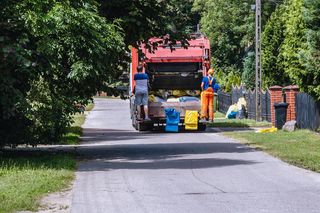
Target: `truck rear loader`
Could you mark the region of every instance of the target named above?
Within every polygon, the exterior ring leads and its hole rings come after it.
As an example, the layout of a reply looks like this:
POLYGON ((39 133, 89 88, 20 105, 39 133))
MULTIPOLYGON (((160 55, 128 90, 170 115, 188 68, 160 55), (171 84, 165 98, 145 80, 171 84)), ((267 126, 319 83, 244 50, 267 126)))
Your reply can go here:
MULTIPOLYGON (((170 46, 158 38, 153 38, 148 41, 151 43, 157 42, 159 44, 156 49, 151 50, 147 48, 145 44, 141 44, 139 48, 142 54, 139 54, 137 48, 132 48, 131 54, 132 58, 132 62, 130 68, 130 91, 132 91, 135 85, 134 76, 137 72, 138 64, 143 65, 145 73, 148 74, 150 87, 149 88, 149 100, 148 104, 150 121, 139 120, 139 115, 137 115, 137 109, 134 103, 133 96, 130 100, 130 107, 132 124, 135 129, 141 131, 151 130, 155 127, 160 126, 164 126, 166 122, 165 108, 173 108, 180 113, 180 123, 183 127, 186 110, 193 110, 198 111, 200 116, 201 106, 200 96, 202 79, 210 67, 210 46, 208 38, 202 35, 198 35, 188 41, 189 45, 185 47, 178 42, 174 45, 170 46), (187 97, 197 97, 187 101, 179 101, 183 95, 187 97), (156 97, 157 100, 152 100, 156 97)), ((205 123, 198 123, 198 130, 203 131, 206 127, 205 123)))

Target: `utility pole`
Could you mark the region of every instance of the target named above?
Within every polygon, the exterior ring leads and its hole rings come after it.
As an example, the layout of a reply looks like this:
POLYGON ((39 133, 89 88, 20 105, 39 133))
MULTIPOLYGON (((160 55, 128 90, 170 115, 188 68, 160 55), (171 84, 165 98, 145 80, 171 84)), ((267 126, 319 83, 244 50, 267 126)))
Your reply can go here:
POLYGON ((262 77, 261 56, 261 0, 256 0, 255 11, 256 18, 255 19, 256 26, 255 29, 255 56, 256 63, 255 76, 256 76, 255 81, 255 90, 256 104, 255 102, 256 108, 256 121, 261 121, 261 112, 262 92, 262 77))

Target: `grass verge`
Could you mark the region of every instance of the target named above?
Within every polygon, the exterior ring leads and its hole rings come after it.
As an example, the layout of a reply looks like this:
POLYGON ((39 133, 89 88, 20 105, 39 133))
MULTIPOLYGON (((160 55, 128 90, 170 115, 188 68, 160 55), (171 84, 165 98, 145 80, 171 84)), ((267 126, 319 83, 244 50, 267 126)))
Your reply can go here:
MULTIPOLYGON (((5 213, 28 210, 29 211, 36 211, 39 205, 39 199, 47 194, 59 191, 68 187, 74 178, 74 172, 76 168, 76 162, 74 154, 66 153, 57 153, 50 151, 35 151, 31 150, 27 151, 15 150, 4 150, 2 153, 0 150, 0 213, 5 213)), ((74 117, 74 122, 73 126, 69 128, 68 133, 63 138, 61 144, 75 144, 79 143, 82 132, 81 126, 85 120, 85 114, 76 114, 74 117)), ((87 112, 93 108, 93 104, 86 106, 87 112)))
POLYGON ((308 130, 300 130, 293 132, 286 132, 280 131, 273 133, 266 133, 244 132, 230 132, 224 133, 224 135, 237 139, 244 143, 267 152, 274 156, 279 158, 284 161, 302 168, 308 169, 313 171, 320 172, 320 136, 317 134, 308 130))
POLYGON ((76 113, 74 116, 74 123, 68 128, 67 132, 63 137, 60 144, 69 145, 75 145, 79 144, 81 135, 82 135, 82 129, 81 127, 82 125, 85 121, 86 116, 86 112, 88 112, 92 110, 94 106, 93 102, 92 104, 87 105, 85 109, 85 113, 76 113))
POLYGON ((26 210, 33 211, 37 210, 39 203, 39 198, 46 194, 61 190, 69 186, 74 177, 74 171, 76 167, 76 162, 74 156, 70 154, 60 154, 44 152, 41 153, 32 151, 25 152, 14 150, 16 151, 6 151, 1 154, 0 159, 0 213, 5 213, 26 210))
POLYGON ((255 120, 249 119, 229 119, 225 118, 225 114, 224 114, 220 112, 215 112, 215 118, 213 123, 212 124, 208 124, 208 126, 213 127, 248 127, 246 128, 253 127, 267 127, 271 126, 271 123, 269 122, 264 121, 260 122, 256 122, 255 120))

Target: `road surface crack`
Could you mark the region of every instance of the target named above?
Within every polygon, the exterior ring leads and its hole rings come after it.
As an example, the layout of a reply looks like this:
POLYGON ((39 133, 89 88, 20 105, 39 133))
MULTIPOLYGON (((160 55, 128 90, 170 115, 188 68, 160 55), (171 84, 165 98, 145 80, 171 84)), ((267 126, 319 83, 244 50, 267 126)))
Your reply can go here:
POLYGON ((190 167, 193 177, 200 182, 213 188, 217 190, 221 193, 227 193, 227 192, 216 186, 203 180, 196 176, 196 175, 193 168, 193 160, 190 160, 190 167))

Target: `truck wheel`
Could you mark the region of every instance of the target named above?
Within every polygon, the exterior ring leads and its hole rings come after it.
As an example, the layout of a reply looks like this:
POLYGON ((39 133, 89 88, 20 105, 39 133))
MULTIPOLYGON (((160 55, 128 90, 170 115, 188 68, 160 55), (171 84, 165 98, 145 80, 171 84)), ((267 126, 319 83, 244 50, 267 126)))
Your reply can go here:
POLYGON ((198 125, 198 131, 205 131, 206 129, 206 124, 200 123, 198 125))
POLYGON ((153 130, 153 123, 141 123, 137 122, 136 124, 137 128, 135 128, 139 131, 149 131, 153 130))
POLYGON ((135 115, 132 115, 132 119, 131 117, 132 121, 132 127, 134 127, 137 131, 137 123, 138 123, 135 117, 135 115))

